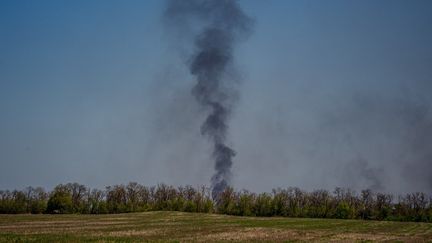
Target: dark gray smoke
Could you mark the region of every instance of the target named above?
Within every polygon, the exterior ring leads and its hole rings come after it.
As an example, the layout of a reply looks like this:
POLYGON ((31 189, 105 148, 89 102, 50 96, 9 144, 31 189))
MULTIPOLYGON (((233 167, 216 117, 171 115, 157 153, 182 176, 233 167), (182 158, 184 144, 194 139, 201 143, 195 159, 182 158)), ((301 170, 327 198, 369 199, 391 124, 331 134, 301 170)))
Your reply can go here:
POLYGON ((232 0, 169 0, 164 18, 169 28, 179 33, 192 35, 193 52, 188 63, 190 72, 196 79, 196 83, 191 92, 196 99, 207 111, 208 115, 201 127, 201 133, 209 138, 213 144, 213 152, 212 156, 215 161, 215 173, 211 179, 213 199, 230 184, 233 159, 235 151, 226 144, 226 139, 228 127, 227 120, 232 110, 233 101, 232 92, 228 83, 232 80, 226 72, 233 69, 233 51, 237 42, 246 38, 250 32, 252 23, 251 19, 243 13, 236 1, 232 0))

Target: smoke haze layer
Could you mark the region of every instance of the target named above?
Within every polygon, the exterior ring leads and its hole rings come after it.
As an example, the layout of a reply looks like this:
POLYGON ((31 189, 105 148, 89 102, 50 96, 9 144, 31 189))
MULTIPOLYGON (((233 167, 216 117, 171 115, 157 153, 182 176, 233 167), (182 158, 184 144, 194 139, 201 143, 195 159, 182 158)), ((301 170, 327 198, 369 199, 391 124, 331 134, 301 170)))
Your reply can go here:
POLYGON ((239 190, 244 189, 256 192, 270 191, 274 188, 295 186, 307 190, 347 187, 357 191, 367 188, 398 194, 421 191, 432 194, 432 27, 432 1, 376 0, 352 1, 318 1, 238 0, 243 11, 259 21, 254 25, 252 36, 250 21, 235 21, 237 15, 227 15, 219 2, 176 1, 122 1, 106 0, 102 1, 6 1, 0 1, 0 189, 24 188, 29 185, 51 188, 59 183, 74 181, 97 187, 134 181, 144 184, 197 185, 208 184, 215 170, 214 143, 207 140, 217 129, 206 130, 204 139, 199 129, 213 111, 213 106, 201 104, 191 92, 200 72, 197 66, 196 75, 191 74, 190 68, 205 42, 205 31, 210 25, 229 32, 220 37, 231 49, 217 60, 225 65, 218 77, 222 119, 210 122, 225 121, 225 145, 236 152, 231 169, 231 185, 239 190), (231 26, 225 21, 239 23, 231 26))
POLYGON ((188 64, 190 73, 197 79, 191 93, 208 114, 201 128, 201 134, 209 138, 213 145, 213 151, 212 156, 215 163, 214 167, 216 171, 211 179, 213 199, 231 183, 231 169, 233 162, 233 158, 236 154, 234 150, 227 145, 226 141, 228 126, 227 121, 232 110, 233 102, 232 92, 226 83, 235 81, 227 73, 228 69, 233 69, 233 52, 237 41, 246 37, 250 31, 252 20, 243 13, 236 1, 226 0, 192 0, 182 1, 170 0, 165 13, 166 23, 179 32, 183 32, 196 26, 190 26, 198 23, 200 25, 197 32, 192 32, 193 50, 188 64))

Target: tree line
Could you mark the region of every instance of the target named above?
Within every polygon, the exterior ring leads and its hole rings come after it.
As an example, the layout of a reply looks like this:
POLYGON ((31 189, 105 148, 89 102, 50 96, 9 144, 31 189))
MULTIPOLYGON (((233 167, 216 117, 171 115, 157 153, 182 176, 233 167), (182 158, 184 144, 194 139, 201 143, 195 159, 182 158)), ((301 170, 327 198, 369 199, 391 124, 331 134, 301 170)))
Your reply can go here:
POLYGON ((78 183, 59 184, 51 191, 47 191, 40 187, 28 187, 23 190, 0 190, 0 213, 5 214, 31 213, 36 214, 46 213, 53 214, 57 213, 62 214, 74 213, 83 214, 96 214, 119 213, 153 211, 159 210, 210 213, 216 213, 243 216, 272 216, 295 217, 380 220, 432 222, 432 197, 420 192, 407 194, 396 198, 390 194, 380 193, 367 189, 357 193, 349 189, 337 188, 332 192, 325 190, 317 190, 309 192, 297 188, 275 189, 270 193, 253 193, 246 190, 236 191, 232 188, 227 188, 215 199, 211 198, 210 188, 204 186, 198 187, 187 186, 181 187, 175 187, 164 184, 150 187, 144 186, 135 182, 131 182, 126 185, 118 185, 108 186, 104 190, 92 189, 78 183))

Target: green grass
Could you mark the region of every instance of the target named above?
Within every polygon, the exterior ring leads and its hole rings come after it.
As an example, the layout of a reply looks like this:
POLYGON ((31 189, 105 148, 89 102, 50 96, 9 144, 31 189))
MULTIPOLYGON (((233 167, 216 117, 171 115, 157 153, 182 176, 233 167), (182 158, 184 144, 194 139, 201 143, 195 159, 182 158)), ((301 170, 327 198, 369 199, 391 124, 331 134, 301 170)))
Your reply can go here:
POLYGON ((148 212, 142 213, 100 215, 0 215, 0 242, 131 242, 154 241, 173 242, 196 241, 208 242, 215 241, 272 241, 288 242, 295 241, 341 241, 346 242, 357 241, 362 242, 375 241, 432 242, 432 224, 428 223, 400 222, 321 219, 285 218, 276 217, 270 218, 248 217, 240 217, 223 215, 173 212, 148 212))

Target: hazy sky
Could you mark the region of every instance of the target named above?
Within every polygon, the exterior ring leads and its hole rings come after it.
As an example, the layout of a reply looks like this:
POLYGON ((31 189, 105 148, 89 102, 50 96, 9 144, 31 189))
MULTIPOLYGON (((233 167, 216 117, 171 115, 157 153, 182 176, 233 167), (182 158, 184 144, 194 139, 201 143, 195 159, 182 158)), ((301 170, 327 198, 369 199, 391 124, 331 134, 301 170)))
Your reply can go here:
MULTIPOLYGON (((233 165, 234 187, 266 192, 275 187, 297 186, 309 190, 320 188, 332 189, 336 186, 374 189, 395 192, 420 191, 432 193, 432 1, 408 0, 319 1, 243 0, 239 2, 245 12, 255 19, 254 33, 234 51, 239 82, 234 85, 238 90, 239 98, 230 122, 229 143, 237 152, 233 165)), ((213 163, 209 156, 211 148, 207 140, 200 135, 199 128, 205 116, 190 94, 194 81, 187 68, 188 50, 174 40, 161 19, 166 1, 58 1, 2 0, 0 4, 0 189, 21 188, 28 185, 50 187, 60 183, 75 181, 94 187, 133 181, 148 185, 164 182, 173 185, 208 184, 213 171, 213 163)))

